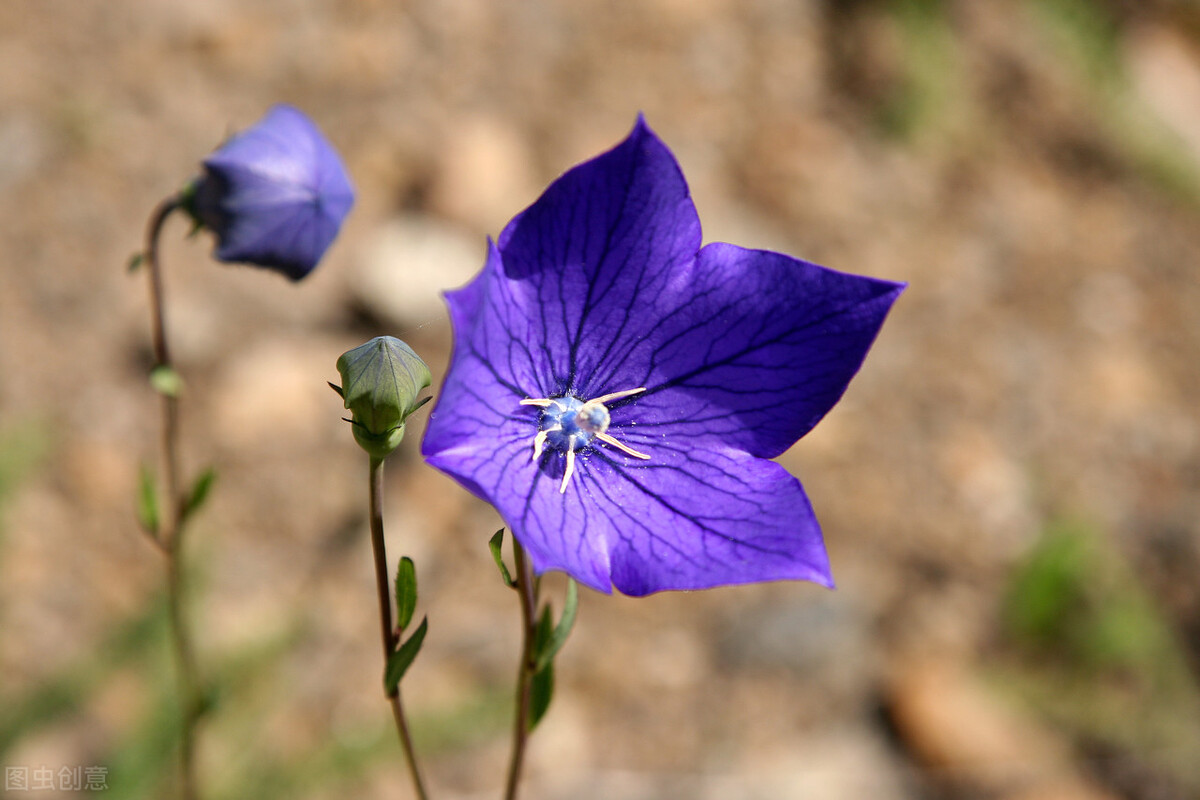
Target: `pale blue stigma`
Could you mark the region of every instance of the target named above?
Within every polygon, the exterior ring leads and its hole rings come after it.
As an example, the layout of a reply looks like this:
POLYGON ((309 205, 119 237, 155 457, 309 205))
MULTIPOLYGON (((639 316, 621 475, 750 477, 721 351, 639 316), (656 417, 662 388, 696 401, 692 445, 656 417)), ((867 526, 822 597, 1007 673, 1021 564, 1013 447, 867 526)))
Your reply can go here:
POLYGON ((585 401, 573 396, 521 400, 521 405, 537 406, 543 409, 538 425, 539 429, 534 440, 533 461, 538 461, 546 449, 565 454, 566 460, 560 493, 564 493, 574 470, 576 452, 592 444, 593 440, 597 439, 636 458, 649 459, 648 455, 639 452, 619 442, 606 432, 612 420, 605 403, 643 392, 645 387, 613 393, 585 401))
POLYGON ((548 448, 564 454, 568 449, 579 450, 589 445, 597 435, 606 431, 610 423, 610 416, 606 407, 601 404, 587 404, 574 396, 551 399, 551 404, 545 407, 539 422, 540 431, 546 433, 545 443, 548 448))

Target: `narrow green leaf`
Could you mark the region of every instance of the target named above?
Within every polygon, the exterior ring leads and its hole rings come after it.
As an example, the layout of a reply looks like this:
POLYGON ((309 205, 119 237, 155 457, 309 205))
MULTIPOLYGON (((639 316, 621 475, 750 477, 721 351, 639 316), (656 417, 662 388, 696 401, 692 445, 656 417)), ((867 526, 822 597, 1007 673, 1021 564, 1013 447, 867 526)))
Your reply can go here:
POLYGON ((201 507, 206 500, 216 477, 215 468, 209 467, 200 474, 194 482, 181 510, 181 522, 186 520, 201 507))
POLYGON ((160 364, 152 369, 149 378, 152 387, 161 394, 172 397, 178 397, 183 391, 183 382, 181 376, 173 368, 160 364))
POLYGON ((140 470, 137 512, 139 522, 147 532, 157 537, 160 530, 160 517, 155 477, 151 469, 143 464, 140 470))
POLYGON ((493 558, 499 570, 504 583, 511 588, 516 585, 509 571, 504 562, 502 554, 502 547, 504 535, 504 529, 502 528, 496 532, 490 540, 489 545, 493 558))
POLYGON ((578 606, 578 588, 576 582, 568 577, 568 582, 563 614, 558 623, 553 630, 539 646, 538 653, 537 669, 541 670, 551 665, 554 658, 564 645, 574 625, 576 619, 578 606))
POLYGON ((327 381, 328 386, 338 394, 338 396, 344 398, 344 393, 342 387, 327 381))
POLYGON ((386 693, 390 696, 396 691, 400 681, 420 650, 427 631, 427 618, 423 618, 421 623, 411 637, 406 641, 389 657, 385 672, 384 680, 386 693))
POLYGON ((145 260, 145 254, 141 252, 138 252, 131 255, 127 262, 127 272, 130 274, 137 272, 143 264, 145 260))
MULTIPOLYGON (((528 728, 531 732, 542 719, 550 706, 554 689, 554 669, 552 661, 541 667, 539 663, 531 682, 531 695, 528 728)), ((541 652, 552 637, 552 611, 548 605, 543 608, 535 636, 535 652, 541 652)))
POLYGON ((411 558, 404 556, 399 561, 395 579, 395 597, 397 609, 397 626, 402 630, 408 626, 411 620, 415 609, 417 598, 417 582, 414 563, 411 558))
POLYGON ((551 665, 535 674, 531 684, 531 703, 529 721, 529 731, 533 730, 540 722, 548 710, 553 697, 554 685, 554 669, 551 665))

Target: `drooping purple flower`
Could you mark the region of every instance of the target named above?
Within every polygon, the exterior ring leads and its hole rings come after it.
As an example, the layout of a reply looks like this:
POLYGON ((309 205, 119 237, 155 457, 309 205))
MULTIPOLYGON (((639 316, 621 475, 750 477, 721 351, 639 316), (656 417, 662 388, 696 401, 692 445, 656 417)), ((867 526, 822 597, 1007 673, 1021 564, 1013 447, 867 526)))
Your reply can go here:
POLYGON ((280 271, 294 281, 310 274, 334 239, 354 202, 354 191, 340 157, 310 119, 294 107, 275 105, 259 123, 234 136, 203 161, 204 173, 195 184, 186 208, 200 224, 212 230, 218 238, 214 256, 221 261, 247 263, 280 271))
POLYGON ((833 585, 820 528, 801 484, 774 460, 827 414, 856 373, 903 284, 840 273, 781 254, 716 243, 701 248, 701 227, 681 171, 670 151, 640 118, 629 137, 614 149, 567 172, 505 228, 473 283, 447 296, 455 337, 453 358, 421 449, 429 462, 496 507, 540 572, 557 569, 602 592, 616 588, 629 595, 779 579, 802 579, 833 585))

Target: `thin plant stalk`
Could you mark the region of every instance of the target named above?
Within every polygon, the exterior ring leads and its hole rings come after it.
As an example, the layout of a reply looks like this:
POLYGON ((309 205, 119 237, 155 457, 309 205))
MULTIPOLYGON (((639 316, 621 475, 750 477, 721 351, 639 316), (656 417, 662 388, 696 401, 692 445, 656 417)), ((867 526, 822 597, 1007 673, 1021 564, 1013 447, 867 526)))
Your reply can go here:
MULTIPOLYGON (((371 457, 369 472, 369 505, 370 529, 380 614, 381 636, 385 667, 397 646, 399 637, 393 625, 382 514, 383 484, 383 459, 371 457)), ((391 707, 401 745, 408 765, 416 797, 420 800, 427 800, 427 795, 418 765, 411 735, 398 686, 387 695, 391 707)))
MULTIPOLYGON (((182 559, 184 497, 180 488, 179 403, 175 392, 160 392, 162 408, 161 444, 164 470, 164 491, 167 502, 160 529, 149 536, 165 558, 169 627, 181 698, 181 741, 180 745, 181 795, 184 800, 196 800, 198 793, 195 765, 196 757, 196 727, 201 709, 193 644, 185 607, 185 577, 182 559)), ((165 222, 171 213, 181 207, 182 197, 176 194, 157 205, 148 223, 144 261, 149 279, 151 300, 152 336, 156 370, 173 370, 166 331, 163 282, 158 256, 158 239, 165 222)))
POLYGON ((532 699, 532 683, 537 667, 537 655, 536 650, 538 585, 527 557, 519 542, 513 537, 515 572, 515 587, 520 599, 522 634, 522 653, 518 672, 513 740, 504 796, 505 800, 516 800, 522 773, 530 730, 530 719, 532 699))

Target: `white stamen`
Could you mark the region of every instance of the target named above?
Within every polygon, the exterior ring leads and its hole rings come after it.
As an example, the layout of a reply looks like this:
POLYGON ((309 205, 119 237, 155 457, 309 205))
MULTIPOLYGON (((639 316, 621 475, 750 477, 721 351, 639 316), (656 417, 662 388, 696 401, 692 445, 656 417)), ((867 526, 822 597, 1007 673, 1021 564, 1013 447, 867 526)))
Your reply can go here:
POLYGON ((554 403, 554 399, 542 398, 537 399, 524 399, 518 402, 520 405, 535 406, 544 408, 548 407, 554 403))
POLYGON ((549 431, 542 430, 544 431, 539 431, 535 437, 533 458, 531 459, 535 462, 538 461, 543 452, 545 444, 549 431))
POLYGON ((575 462, 575 451, 572 445, 566 452, 566 465, 560 489, 560 493, 564 494, 570 478, 573 474, 575 462))
POLYGON ((646 387, 640 387, 635 389, 620 391, 586 401, 585 405, 596 403, 603 405, 618 399, 640 393, 646 391, 646 387))
POLYGON ((627 454, 637 458, 649 460, 650 456, 635 450, 620 442, 607 433, 597 433, 596 437, 607 444, 617 448, 627 454))

